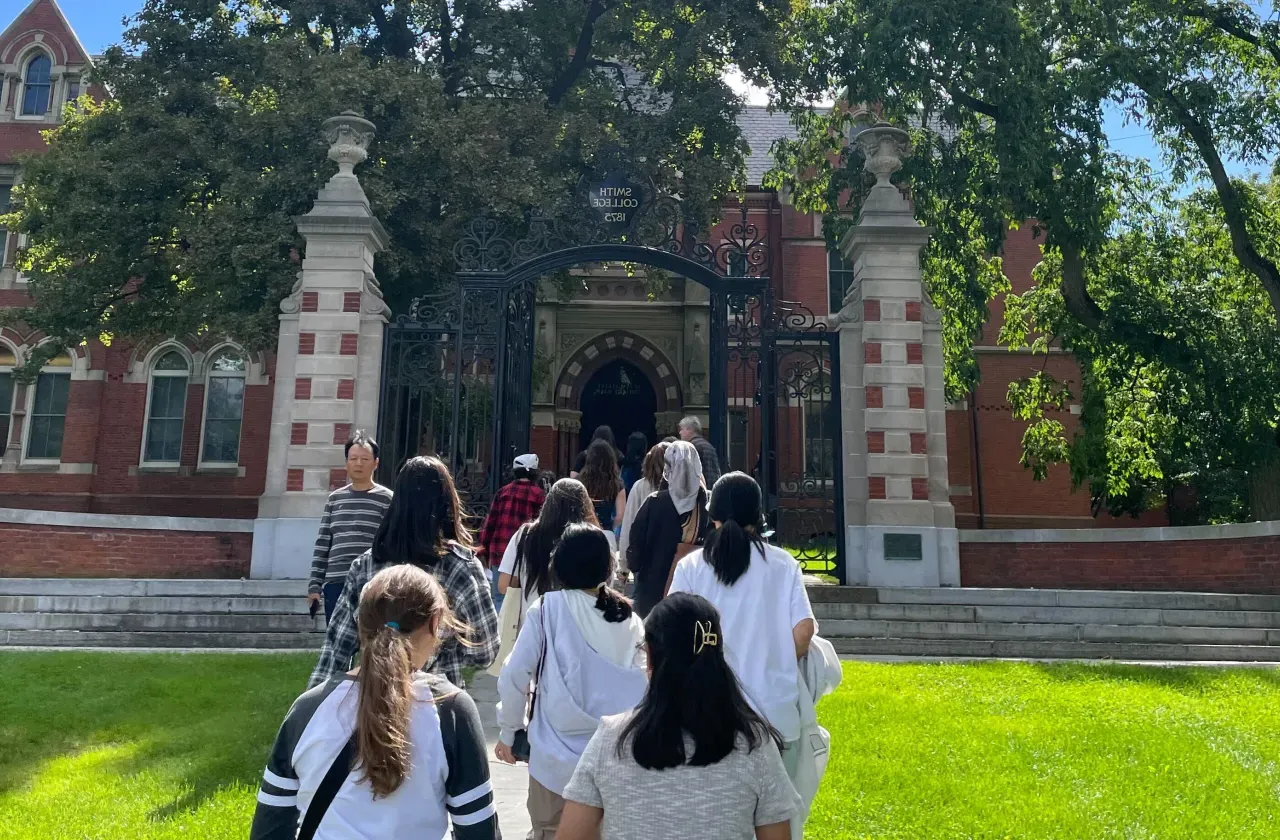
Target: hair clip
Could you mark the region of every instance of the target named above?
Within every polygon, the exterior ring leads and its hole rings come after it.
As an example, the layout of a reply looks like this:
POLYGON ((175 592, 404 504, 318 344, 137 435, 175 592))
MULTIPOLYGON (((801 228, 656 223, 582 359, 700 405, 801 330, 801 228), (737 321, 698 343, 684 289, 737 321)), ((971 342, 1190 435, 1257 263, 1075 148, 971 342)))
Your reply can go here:
POLYGON ((712 632, 712 623, 709 621, 705 622, 695 621, 694 636, 694 655, 699 655, 706 646, 718 647, 718 634, 712 632))
POLYGON ((400 631, 400 626, 398 622, 394 621, 387 621, 384 626, 388 628, 392 629, 398 632, 400 631))

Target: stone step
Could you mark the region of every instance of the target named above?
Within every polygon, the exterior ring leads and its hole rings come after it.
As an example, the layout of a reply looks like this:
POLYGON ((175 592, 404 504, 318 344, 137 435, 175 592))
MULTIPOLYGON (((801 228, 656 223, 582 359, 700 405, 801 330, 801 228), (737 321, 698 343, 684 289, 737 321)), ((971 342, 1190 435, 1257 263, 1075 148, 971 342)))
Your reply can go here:
POLYGON ((142 579, 104 578, 0 578, 0 595, 99 596, 211 596, 238 597, 290 597, 305 598, 308 583, 304 580, 142 579))
POLYGON ((1117 660, 1130 661, 1237 662, 1280 662, 1280 647, 1271 646, 1170 644, 1012 640, 865 638, 833 638, 832 643, 838 653, 856 656, 1059 659, 1117 660))
POLYGON ((821 622, 821 634, 827 638, 918 639, 1034 640, 1039 641, 1130 642, 1166 644, 1242 645, 1280 645, 1280 630, 1257 628, 1181 627, 1119 624, 1008 623, 968 622, 854 620, 830 620, 821 622))
POLYGON ((209 613, 309 615, 309 602, 302 596, 276 597, 193 596, 82 596, 60 595, 0 595, 0 612, 105 613, 209 613))
POLYGON ((191 631, 206 632, 323 634, 325 627, 323 616, 313 619, 306 615, 211 613, 100 613, 0 612, 0 630, 69 630, 92 631, 191 631))
POLYGON ((273 650, 278 649, 318 650, 323 642, 323 633, 228 633, 184 631, 168 632, 41 630, 0 630, 0 646, 96 647, 191 648, 212 649, 233 648, 273 650))
POLYGON ((1169 626, 1280 629, 1280 612, 1240 610, 1146 609, 1026 606, 979 606, 922 604, 820 603, 813 604, 815 615, 825 625, 832 620, 848 619, 1004 623, 1123 624, 1169 626))
POLYGON ((867 603, 924 605, 1058 607, 1110 609, 1148 609, 1280 612, 1280 595, 1224 594, 1220 593, 1031 589, 959 588, 880 588, 823 586, 809 588, 810 599, 816 603, 867 603))

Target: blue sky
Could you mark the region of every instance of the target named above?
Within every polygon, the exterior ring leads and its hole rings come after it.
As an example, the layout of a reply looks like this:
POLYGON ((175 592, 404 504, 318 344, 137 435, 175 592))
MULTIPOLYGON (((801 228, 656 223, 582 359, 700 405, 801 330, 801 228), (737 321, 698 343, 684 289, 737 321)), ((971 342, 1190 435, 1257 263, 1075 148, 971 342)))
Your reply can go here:
MULTIPOLYGON (((140 6, 140 0, 59 0, 60 6, 87 49, 92 53, 99 53, 108 46, 119 41, 124 29, 123 18, 134 13, 140 6)), ((1150 136, 1139 127, 1125 124, 1117 113, 1108 119, 1107 130, 1113 147, 1123 154, 1148 158, 1155 163, 1158 170, 1165 166, 1159 161, 1159 152, 1152 142, 1150 136)), ((1272 0, 1250 0, 1255 9, 1270 8, 1272 0)), ((1247 171, 1245 167, 1232 165, 1233 172, 1247 171)))

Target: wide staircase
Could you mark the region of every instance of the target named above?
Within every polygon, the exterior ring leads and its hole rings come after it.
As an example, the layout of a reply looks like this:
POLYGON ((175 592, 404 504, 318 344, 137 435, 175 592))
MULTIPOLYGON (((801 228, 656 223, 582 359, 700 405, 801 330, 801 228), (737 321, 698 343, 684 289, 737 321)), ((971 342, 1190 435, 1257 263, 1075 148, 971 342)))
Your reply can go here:
POLYGON ((0 578, 0 645, 17 646, 151 648, 259 649, 276 650, 319 648, 323 640, 324 614, 310 618, 304 581, 236 580, 31 579, 0 578))
POLYGON ((809 588, 822 635, 831 639, 838 652, 858 657, 951 657, 1232 662, 1280 662, 1280 596, 1168 592, 950 588, 848 588, 829 586, 809 588))
MULTIPOLYGON (((850 588, 816 584, 808 589, 824 636, 831 639, 840 653, 858 657, 944 657, 1236 662, 1280 662, 1280 596, 1178 593, 1005 589, 850 588)), ((324 617, 310 618, 302 581, 65 579, 0 579, 0 646, 245 649, 278 650, 317 648, 323 640, 324 617)))

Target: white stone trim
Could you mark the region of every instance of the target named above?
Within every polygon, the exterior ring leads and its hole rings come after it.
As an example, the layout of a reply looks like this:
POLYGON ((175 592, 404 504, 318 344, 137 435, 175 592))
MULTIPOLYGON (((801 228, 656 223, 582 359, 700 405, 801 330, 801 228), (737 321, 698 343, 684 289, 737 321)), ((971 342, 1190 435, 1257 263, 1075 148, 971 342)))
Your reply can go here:
POLYGON ((1122 542, 1154 542, 1233 539, 1280 536, 1280 521, 1262 521, 1249 523, 1203 526, 1135 528, 967 530, 960 531, 960 542, 965 543, 1099 543, 1122 542))
POLYGON ((146 530, 233 533, 253 533, 254 521, 250 519, 231 519, 100 514, 58 511, 0 508, 0 523, 79 528, 146 530))

